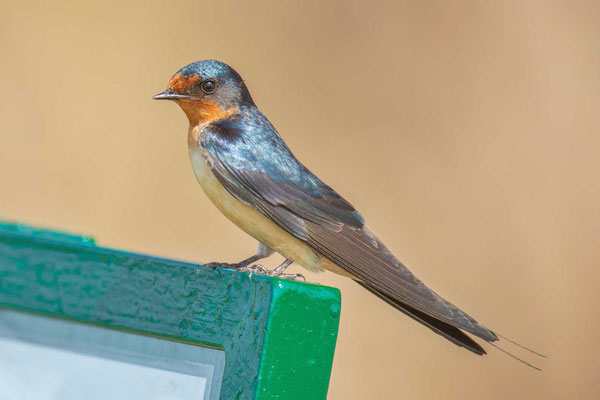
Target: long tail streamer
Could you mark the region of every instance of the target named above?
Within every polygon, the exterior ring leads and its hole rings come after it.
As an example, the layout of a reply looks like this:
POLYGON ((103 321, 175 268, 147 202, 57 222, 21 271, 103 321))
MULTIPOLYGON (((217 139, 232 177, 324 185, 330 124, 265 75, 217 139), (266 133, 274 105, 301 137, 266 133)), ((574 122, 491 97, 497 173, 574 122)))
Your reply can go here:
POLYGON ((502 335, 496 333, 496 335, 505 340, 519 347, 532 353, 536 355, 544 358, 548 358, 547 356, 533 350, 510 339, 502 335))
POLYGON ((536 370, 541 371, 541 369, 526 361, 525 361, 518 357, 505 350, 492 342, 488 342, 488 344, 492 346, 502 352, 514 359, 536 370))

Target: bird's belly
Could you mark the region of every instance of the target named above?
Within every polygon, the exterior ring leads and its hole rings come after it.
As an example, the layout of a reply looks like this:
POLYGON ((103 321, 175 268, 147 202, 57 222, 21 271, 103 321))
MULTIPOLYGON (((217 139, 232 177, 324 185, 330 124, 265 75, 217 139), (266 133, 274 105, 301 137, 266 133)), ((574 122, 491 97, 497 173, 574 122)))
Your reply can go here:
POLYGON ((240 228, 260 242, 284 256, 293 260, 309 270, 316 272, 325 269, 340 273, 339 268, 330 261, 318 255, 304 242, 291 235, 256 209, 238 200, 227 191, 216 178, 207 164, 199 148, 191 148, 189 153, 191 164, 198 181, 206 195, 225 216, 240 228))

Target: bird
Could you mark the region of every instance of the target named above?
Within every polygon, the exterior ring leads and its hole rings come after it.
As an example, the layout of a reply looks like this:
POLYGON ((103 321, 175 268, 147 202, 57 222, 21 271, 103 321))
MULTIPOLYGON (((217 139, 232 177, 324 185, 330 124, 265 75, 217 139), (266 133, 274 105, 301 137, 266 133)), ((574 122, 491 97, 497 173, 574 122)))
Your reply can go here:
POLYGON ((501 337, 428 287, 394 256, 384 244, 367 226, 364 218, 354 206, 314 174, 297 159, 272 124, 256 105, 244 80, 232 67, 218 60, 201 60, 183 67, 172 76, 166 90, 154 96, 155 100, 171 100, 178 104, 188 118, 189 126, 187 139, 189 158, 197 180, 208 198, 229 220, 259 242, 256 254, 237 263, 211 263, 207 265, 263 274, 290 279, 302 278, 301 274, 286 274, 285 269, 294 262, 313 272, 330 271, 349 278, 395 308, 453 343, 478 355, 486 354, 485 350, 471 335, 493 345, 501 337), (286 260, 274 270, 251 264, 277 252, 286 260))

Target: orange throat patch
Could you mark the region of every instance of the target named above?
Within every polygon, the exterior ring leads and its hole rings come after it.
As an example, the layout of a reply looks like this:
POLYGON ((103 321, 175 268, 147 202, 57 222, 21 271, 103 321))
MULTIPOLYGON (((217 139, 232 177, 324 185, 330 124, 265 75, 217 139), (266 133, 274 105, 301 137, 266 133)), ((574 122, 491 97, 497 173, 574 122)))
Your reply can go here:
POLYGON ((221 108, 214 102, 206 100, 184 99, 186 100, 176 100, 176 102, 182 109, 188 118, 191 127, 202 124, 206 124, 221 119, 226 118, 234 114, 238 109, 238 107, 233 107, 226 109, 221 108))

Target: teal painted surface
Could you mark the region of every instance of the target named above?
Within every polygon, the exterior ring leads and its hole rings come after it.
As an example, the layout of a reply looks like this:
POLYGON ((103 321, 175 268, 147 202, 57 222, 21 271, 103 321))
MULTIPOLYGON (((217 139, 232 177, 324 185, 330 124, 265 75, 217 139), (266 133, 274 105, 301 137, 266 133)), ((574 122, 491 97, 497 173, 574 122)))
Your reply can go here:
POLYGON ((66 243, 74 243, 94 245, 95 243, 93 237, 82 235, 77 235, 69 233, 43 229, 21 224, 0 222, 0 233, 18 233, 41 239, 57 240, 66 243))
POLYGON ((17 225, 0 224, 0 305, 126 330, 223 349, 227 355, 221 399, 317 399, 326 397, 339 317, 339 293, 337 289, 221 270, 202 268, 198 265, 93 246, 92 239, 17 225))
POLYGON ((291 281, 273 280, 273 290, 270 313, 266 328, 265 343, 259 377, 257 395, 257 399, 326 399, 338 329, 341 299, 339 290, 291 281))

